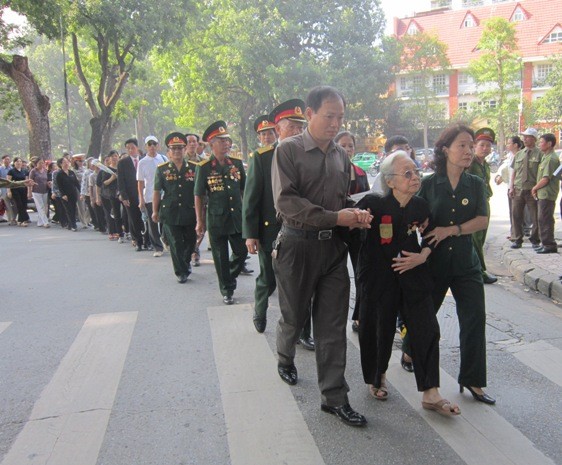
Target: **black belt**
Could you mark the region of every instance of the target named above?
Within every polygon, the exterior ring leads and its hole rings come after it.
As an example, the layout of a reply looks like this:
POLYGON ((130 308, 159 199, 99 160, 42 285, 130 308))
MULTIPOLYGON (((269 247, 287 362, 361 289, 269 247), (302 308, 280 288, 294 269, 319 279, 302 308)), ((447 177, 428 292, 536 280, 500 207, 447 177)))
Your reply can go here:
POLYGON ((312 231, 293 228, 286 225, 282 225, 281 230, 282 233, 288 236, 294 236, 303 238, 307 239, 322 240, 328 240, 333 238, 334 233, 333 229, 319 230, 312 231))

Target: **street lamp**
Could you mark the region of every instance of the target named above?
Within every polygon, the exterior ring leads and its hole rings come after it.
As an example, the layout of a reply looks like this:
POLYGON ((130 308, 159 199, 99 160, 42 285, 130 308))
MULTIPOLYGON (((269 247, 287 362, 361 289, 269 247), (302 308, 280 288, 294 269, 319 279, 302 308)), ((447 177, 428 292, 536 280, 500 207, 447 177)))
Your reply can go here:
POLYGON ((518 57, 517 61, 519 62, 520 70, 520 101, 518 106, 519 114, 519 118, 518 125, 519 133, 522 133, 524 129, 523 128, 523 57, 518 57))

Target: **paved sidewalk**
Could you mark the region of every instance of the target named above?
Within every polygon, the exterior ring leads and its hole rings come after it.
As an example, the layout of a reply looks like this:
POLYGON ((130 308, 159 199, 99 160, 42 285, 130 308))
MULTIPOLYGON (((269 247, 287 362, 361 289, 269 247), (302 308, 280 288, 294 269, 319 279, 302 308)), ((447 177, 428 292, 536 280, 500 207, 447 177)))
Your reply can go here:
POLYGON ((531 245, 527 240, 523 243, 523 247, 519 249, 510 249, 511 242, 505 238, 507 234, 503 236, 503 239, 498 237, 495 242, 488 245, 497 249, 505 266, 516 280, 533 290, 537 291, 559 303, 562 303, 562 223, 557 215, 555 229, 556 227, 555 236, 559 249, 559 253, 553 254, 538 254, 532 249, 531 245))

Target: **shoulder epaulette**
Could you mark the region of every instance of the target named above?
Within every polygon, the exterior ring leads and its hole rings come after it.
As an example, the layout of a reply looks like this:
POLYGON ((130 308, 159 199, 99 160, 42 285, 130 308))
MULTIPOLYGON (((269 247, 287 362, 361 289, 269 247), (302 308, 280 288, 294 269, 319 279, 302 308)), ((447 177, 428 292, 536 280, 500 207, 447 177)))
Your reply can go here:
POLYGON ((191 160, 187 160, 187 163, 190 164, 197 166, 201 165, 201 164, 205 162, 201 161, 203 162, 198 162, 191 160))
POLYGON ((169 162, 167 161, 165 162, 164 162, 158 165, 157 167, 159 168, 164 166, 168 164, 169 162))
POLYGON ((272 145, 269 145, 262 147, 258 149, 257 150, 256 152, 260 155, 264 153, 274 149, 274 146, 272 145))
POLYGON ((210 159, 207 159, 203 160, 201 162, 197 163, 199 166, 202 166, 209 162, 210 159))

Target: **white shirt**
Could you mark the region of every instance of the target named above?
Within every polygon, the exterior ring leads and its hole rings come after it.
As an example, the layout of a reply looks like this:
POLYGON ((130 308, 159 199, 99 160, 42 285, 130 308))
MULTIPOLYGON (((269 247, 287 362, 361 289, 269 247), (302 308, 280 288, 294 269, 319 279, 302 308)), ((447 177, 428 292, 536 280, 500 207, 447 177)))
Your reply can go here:
POLYGON ((168 161, 167 157, 157 153, 154 158, 148 155, 138 161, 137 173, 136 177, 137 181, 144 181, 144 188, 143 195, 145 203, 152 203, 152 199, 154 186, 155 173, 158 165, 168 161))

